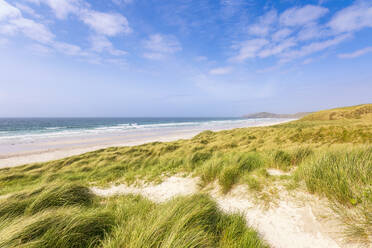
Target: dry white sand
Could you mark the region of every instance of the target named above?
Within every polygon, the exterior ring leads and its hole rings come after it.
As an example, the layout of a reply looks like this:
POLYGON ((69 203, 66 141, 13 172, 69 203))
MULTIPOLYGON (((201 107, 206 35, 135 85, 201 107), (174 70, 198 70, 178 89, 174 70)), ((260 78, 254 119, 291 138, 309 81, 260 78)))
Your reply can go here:
POLYGON ((277 176, 288 175, 292 174, 289 172, 285 172, 278 169, 270 168, 271 169, 267 169, 268 174, 272 176, 277 176))
POLYGON ((62 137, 36 141, 29 144, 13 145, 15 144, 1 145, 6 150, 11 148, 16 151, 9 153, 2 151, 0 148, 0 168, 11 167, 17 166, 30 163, 51 161, 96 150, 110 147, 131 146, 158 141, 160 142, 173 141, 180 139, 189 139, 201 132, 207 130, 217 131, 246 127, 274 125, 294 120, 292 119, 282 119, 284 120, 269 121, 256 124, 249 124, 248 126, 240 125, 228 125, 215 128, 206 126, 198 129, 190 128, 162 131, 164 130, 155 130, 139 131, 135 133, 121 133, 119 132, 115 135, 92 135, 73 137, 62 137))
MULTIPOLYGON (((276 204, 266 209, 255 202, 245 186, 240 185, 235 187, 229 194, 225 195, 220 194, 218 188, 214 188, 209 193, 216 201, 222 210, 226 212, 237 212, 241 213, 246 217, 247 223, 256 229, 260 234, 272 247, 283 248, 326 248, 349 247, 358 247, 344 244, 339 236, 340 226, 338 225, 330 226, 328 222, 317 217, 315 213, 325 214, 327 210, 324 203, 319 199, 307 193, 301 192, 302 200, 290 195, 284 190, 280 190, 279 198, 277 199, 276 204)), ((101 196, 107 196, 132 193, 142 195, 156 202, 164 202, 176 196, 185 195, 190 195, 199 192, 198 183, 198 178, 187 178, 173 176, 164 180, 161 184, 155 185, 145 185, 138 187, 128 186, 124 185, 114 186, 104 189, 96 188, 92 188, 93 192, 101 196)))
POLYGON ((193 137, 196 134, 192 133, 193 134, 184 134, 168 136, 161 136, 153 138, 143 139, 139 138, 138 140, 118 143, 113 143, 98 145, 94 145, 78 147, 53 149, 47 149, 38 151, 7 155, 0 156, 0 168, 20 166, 28 163, 45 162, 56 160, 71 156, 78 155, 88 152, 110 147, 133 146, 157 141, 162 142, 172 141, 180 139, 185 139, 193 137))
POLYGON ((109 196, 121 194, 138 194, 143 196, 155 202, 162 202, 167 201, 176 196, 184 196, 194 194, 199 190, 197 185, 198 179, 194 178, 171 177, 168 178, 160 184, 155 185, 151 184, 140 187, 136 187, 123 185, 113 186, 109 188, 105 189, 101 189, 93 186, 92 191, 96 194, 102 196, 109 196))

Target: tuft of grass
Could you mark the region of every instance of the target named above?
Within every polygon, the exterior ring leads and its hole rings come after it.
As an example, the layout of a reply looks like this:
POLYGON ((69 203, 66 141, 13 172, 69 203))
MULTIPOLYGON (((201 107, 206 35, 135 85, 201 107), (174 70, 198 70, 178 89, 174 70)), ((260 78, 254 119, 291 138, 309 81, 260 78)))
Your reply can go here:
POLYGON ((224 161, 218 158, 213 158, 205 163, 201 169, 200 174, 201 182, 202 186, 206 186, 208 184, 212 182, 217 178, 221 171, 224 166, 224 161))
POLYGON ((13 221, 7 228, 0 231, 0 247, 62 247, 96 247, 107 232, 111 229, 115 222, 113 216, 109 213, 105 211, 93 209, 94 210, 82 210, 74 208, 62 208, 56 210, 46 211, 27 217, 20 218, 13 221))
POLYGON ((349 205, 355 205, 363 201, 372 197, 369 192, 372 186, 372 147, 368 147, 363 149, 357 149, 350 151, 327 152, 323 155, 305 164, 301 169, 301 175, 304 180, 309 191, 313 193, 315 192, 324 195, 341 203, 349 205))
POLYGON ((226 215, 220 212, 215 203, 207 195, 196 195, 189 197, 179 197, 167 203, 159 205, 151 211, 142 211, 134 218, 130 218, 125 222, 125 226, 118 226, 113 235, 103 243, 103 248, 126 247, 130 248, 151 247, 167 248, 174 247, 253 247, 266 247, 255 231, 247 227, 243 217, 236 215, 226 215), (147 221, 138 221, 139 218, 147 221))
POLYGON ((314 151, 309 147, 303 147, 296 149, 292 157, 291 163, 294 165, 298 165, 310 156, 314 154, 314 151))
POLYGON ((28 212, 33 213, 39 212, 45 209, 53 207, 70 206, 78 205, 85 206, 90 206, 93 202, 94 196, 92 192, 86 187, 79 185, 71 184, 69 185, 59 185, 53 186, 48 189, 44 190, 30 205, 27 209, 28 212))
POLYGON ((239 176, 239 171, 238 167, 234 166, 231 166, 224 168, 219 176, 219 180, 218 181, 223 193, 227 193, 237 181, 239 176))
POLYGON ((345 234, 348 240, 371 242, 372 232, 372 147, 367 146, 359 149, 331 151, 325 153, 317 156, 300 167, 296 175, 305 181, 307 189, 311 192, 326 196, 332 202, 332 207, 341 219, 345 226, 345 234))
POLYGON ((242 183, 244 183, 248 185, 249 189, 256 191, 261 191, 263 187, 262 183, 254 176, 250 175, 246 175, 241 179, 242 183))
POLYGON ((288 152, 281 150, 279 150, 275 152, 274 157, 274 162, 277 168, 281 169, 285 171, 290 167, 292 159, 291 154, 288 153, 288 152))
POLYGON ((239 156, 237 156, 236 161, 237 165, 241 171, 250 172, 256 169, 261 168, 264 164, 264 162, 259 153, 255 152, 251 152, 247 153, 243 153, 239 156))
POLYGON ((220 238, 218 247, 222 248, 229 247, 233 248, 254 247, 267 247, 260 239, 258 235, 254 230, 246 228, 246 223, 241 215, 237 214, 227 216, 223 216, 223 217, 219 224, 221 229, 223 230, 221 234, 221 238, 220 238))

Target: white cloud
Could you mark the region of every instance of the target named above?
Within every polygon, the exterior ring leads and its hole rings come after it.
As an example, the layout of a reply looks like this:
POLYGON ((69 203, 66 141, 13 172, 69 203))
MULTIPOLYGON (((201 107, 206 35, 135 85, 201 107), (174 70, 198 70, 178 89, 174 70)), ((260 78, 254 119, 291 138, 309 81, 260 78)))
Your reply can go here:
POLYGON ((90 10, 86 10, 82 12, 80 17, 84 23, 89 26, 99 34, 110 36, 114 36, 123 33, 127 34, 131 32, 128 21, 125 17, 120 14, 116 13, 106 13, 90 10))
POLYGON ((0 34, 7 35, 14 35, 18 32, 18 28, 14 25, 7 23, 3 24, 3 22, 0 26, 0 34))
POLYGON ((272 39, 275 41, 277 41, 285 38, 289 36, 293 31, 287 28, 282 28, 284 29, 281 29, 277 31, 272 35, 272 39))
POLYGON ((308 58, 306 59, 301 63, 305 65, 308 64, 312 63, 314 60, 312 58, 308 58))
POLYGON ((121 50, 115 49, 113 45, 105 36, 101 36, 95 35, 96 36, 91 36, 90 39, 92 46, 92 50, 97 52, 101 52, 106 51, 115 56, 119 56, 127 54, 127 52, 121 50))
POLYGON ((53 45, 54 48, 60 52, 65 54, 73 56, 82 55, 83 55, 84 57, 85 53, 83 53, 81 48, 79 46, 62 42, 55 42, 53 45))
POLYGON ((35 12, 32 8, 26 5, 19 3, 15 3, 15 6, 24 13, 28 14, 35 18, 41 18, 41 16, 35 12))
POLYGON ((351 36, 349 35, 341 35, 334 38, 327 40, 319 42, 314 42, 308 45, 301 47, 299 50, 295 50, 288 52, 282 54, 282 58, 280 62, 283 63, 287 62, 291 60, 309 55, 323 50, 330 47, 337 45, 345 40, 351 36))
POLYGON ((306 5, 306 6, 299 8, 300 7, 295 7, 287 10, 280 15, 280 23, 287 26, 298 26, 307 24, 315 21, 321 17, 328 13, 328 9, 323 7, 312 5, 306 5))
POLYGON ((80 0, 26 0, 35 4, 45 3, 55 10, 57 18, 66 18, 70 13, 79 14, 81 10, 84 15, 77 15, 87 24, 98 33, 103 33, 97 35, 91 36, 92 50, 84 50, 79 45, 58 41, 46 25, 37 21, 23 17, 20 8, 25 13, 31 15, 35 18, 41 18, 28 5, 18 4, 18 8, 2 0, 0 0, 0 34, 7 35, 12 35, 21 34, 40 43, 26 45, 26 48, 37 54, 46 55, 55 52, 77 57, 81 60, 89 62, 105 62, 120 65, 124 64, 118 60, 109 60, 112 58, 104 58, 91 51, 98 52, 106 52, 114 56, 119 56, 127 53, 121 50, 115 49, 112 43, 108 40, 106 36, 115 35, 123 32, 125 33, 130 31, 126 18, 118 14, 110 14, 92 11, 80 0), (70 7, 74 4, 74 6, 85 7, 85 8, 78 10, 74 7, 70 7))
POLYGON ((42 3, 48 5, 52 10, 58 19, 65 19, 70 14, 78 14, 80 9, 81 1, 79 0, 28 0, 28 1, 33 3, 38 4, 42 3))
POLYGON ((274 24, 277 20, 277 13, 275 10, 271 10, 264 15, 258 18, 258 22, 248 27, 248 32, 253 35, 260 36, 265 36, 270 32, 272 24, 274 24))
POLYGON ((7 35, 14 35, 18 33, 22 33, 29 38, 42 43, 50 43, 54 38, 54 34, 50 32, 50 31, 44 24, 38 23, 33 20, 22 17, 21 11, 17 8, 9 4, 3 0, 0 0, 0 33, 7 35))
POLYGON ((361 49, 354 52, 350 53, 339 54, 338 57, 341 58, 348 58, 346 59, 355 58, 361 56, 365 54, 370 53, 372 52, 372 47, 367 47, 362 49, 361 49))
POLYGON ((97 33, 102 35, 113 36, 123 33, 127 34, 131 32, 128 21, 126 17, 118 13, 106 13, 92 10, 89 4, 82 0, 27 0, 37 4, 43 3, 47 5, 52 9, 58 19, 63 19, 67 18, 69 14, 73 14, 77 16, 87 25, 97 33))
POLYGON ((150 53, 152 52, 148 53, 149 52, 143 54, 144 59, 145 58, 153 60, 161 60, 165 58, 166 56, 162 53, 150 53))
POLYGON ((275 55, 280 54, 284 51, 296 45, 297 44, 295 40, 290 38, 290 39, 285 40, 278 44, 272 45, 262 50, 257 54, 258 56, 259 57, 264 58, 275 55))
POLYGON ((358 2, 358 3, 344 9, 336 13, 328 24, 331 28, 337 32, 346 32, 357 31, 363 28, 368 27, 372 27, 372 2, 358 2))
POLYGON ((150 50, 144 54, 144 57, 150 59, 162 59, 166 57, 167 55, 175 53, 182 50, 181 44, 179 42, 176 37, 169 35, 153 34, 155 35, 151 35, 148 39, 143 41, 143 45, 145 49, 150 50))
MULTIPOLYGON (((237 55, 229 59, 229 61, 244 61, 250 58, 262 58, 275 57, 279 59, 278 65, 285 63, 298 58, 306 57, 335 46, 343 42, 347 39, 353 36, 351 32, 366 27, 372 27, 372 2, 361 1, 336 13, 329 23, 318 23, 320 19, 326 15, 329 11, 328 9, 320 6, 308 5, 301 7, 294 7, 286 10, 278 16, 275 10, 272 10, 257 19, 259 20, 248 28, 250 35, 265 37, 263 38, 254 38, 239 43, 231 48, 238 50, 237 55)), ((349 54, 342 54, 338 57, 345 58, 358 56, 370 52, 369 48, 349 54)), ((305 64, 310 62, 312 58, 307 58, 304 62, 305 64)))
POLYGON ((325 30, 325 29, 316 24, 313 23, 305 26, 298 32, 297 37, 298 40, 303 41, 320 38, 326 36, 330 35, 330 34, 329 30, 325 30))
POLYGON ((245 60, 249 58, 253 58, 257 56, 258 52, 266 45, 270 42, 265 39, 253 39, 241 43, 239 47, 239 51, 238 55, 230 59, 233 61, 240 61, 240 62, 245 60))
POLYGON ((209 71, 210 74, 213 75, 223 75, 231 73, 233 69, 232 67, 217 67, 219 68, 215 68, 209 71))
POLYGON ((14 29, 21 32, 26 36, 36 41, 43 43, 51 43, 54 38, 54 34, 52 34, 46 26, 40 23, 38 23, 30 19, 28 19, 21 17, 23 18, 10 19, 9 23, 14 29))
POLYGON ((174 53, 183 49, 177 39, 173 36, 168 35, 154 34, 149 37, 149 39, 145 40, 144 43, 144 47, 152 51, 163 53, 174 53))
POLYGON ((29 46, 28 45, 28 49, 37 54, 38 55, 47 55, 53 53, 53 50, 50 48, 46 46, 39 44, 33 44, 29 46))
POLYGON ((103 62, 107 64, 112 64, 117 66, 123 68, 127 66, 127 62, 125 60, 121 59, 113 58, 109 58, 111 59, 105 59, 103 62))
POLYGON ((16 8, 9 4, 3 0, 0 0, 0 21, 5 20, 11 18, 16 18, 21 16, 21 12, 16 8))

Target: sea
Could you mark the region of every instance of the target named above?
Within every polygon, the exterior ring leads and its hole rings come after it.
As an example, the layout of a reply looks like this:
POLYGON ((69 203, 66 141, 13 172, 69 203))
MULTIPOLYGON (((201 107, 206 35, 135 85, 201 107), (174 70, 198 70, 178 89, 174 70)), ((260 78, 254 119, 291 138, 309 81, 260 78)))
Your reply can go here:
POLYGON ((190 138, 199 133, 206 130, 216 131, 254 126, 262 126, 280 123, 289 120, 263 118, 257 119, 231 118, 197 118, 193 117, 189 118, 171 118, 0 118, 0 168, 5 162, 1 159, 6 159, 12 157, 17 157, 23 154, 39 154, 54 151, 63 152, 67 150, 73 150, 77 151, 83 149, 87 151, 113 146, 120 146, 140 144, 157 141, 167 141, 190 138))
POLYGON ((140 130, 186 128, 214 129, 219 127, 232 126, 249 126, 257 124, 261 122, 275 121, 275 119, 247 119, 230 117, 222 118, 213 117, 205 118, 187 118, 183 117, 171 118, 150 118, 147 117, 143 118, 0 118, 0 139, 16 138, 49 137, 53 137, 70 135, 89 134, 99 134, 121 132, 133 130, 140 130))

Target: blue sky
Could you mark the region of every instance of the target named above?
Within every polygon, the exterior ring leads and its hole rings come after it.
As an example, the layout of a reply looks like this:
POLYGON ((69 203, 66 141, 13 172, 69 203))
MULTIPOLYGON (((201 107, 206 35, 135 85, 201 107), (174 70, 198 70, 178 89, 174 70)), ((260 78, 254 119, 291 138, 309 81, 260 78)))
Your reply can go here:
POLYGON ((284 0, 279 1, 237 0, 115 0, 98 1, 78 0, 0 0, 0 116, 155 116, 238 116, 247 113, 263 111, 290 113, 372 102, 372 1, 322 0, 306 1, 284 0))

